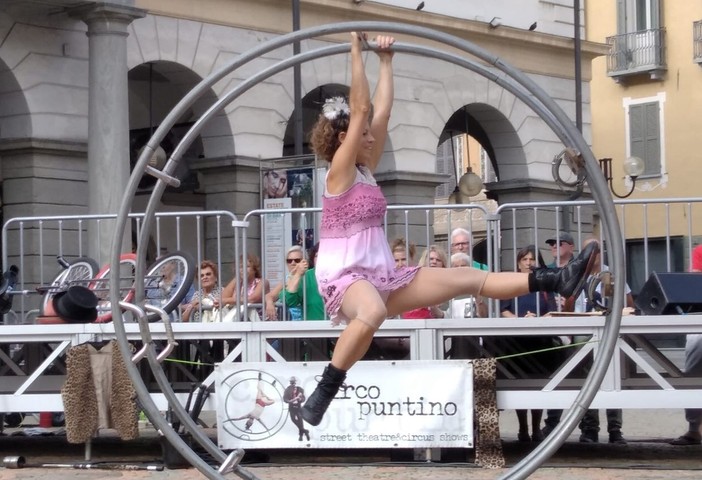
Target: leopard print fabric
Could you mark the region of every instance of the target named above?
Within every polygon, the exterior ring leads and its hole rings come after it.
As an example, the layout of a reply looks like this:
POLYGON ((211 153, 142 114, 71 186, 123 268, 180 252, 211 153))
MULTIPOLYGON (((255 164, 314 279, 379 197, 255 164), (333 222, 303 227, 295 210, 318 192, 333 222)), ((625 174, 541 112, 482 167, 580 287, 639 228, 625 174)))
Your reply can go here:
POLYGON ((98 409, 96 392, 94 387, 90 359, 89 348, 87 344, 71 347, 66 356, 67 376, 61 392, 64 408, 67 439, 68 443, 84 443, 89 441, 98 428, 98 409))
POLYGON ((499 414, 496 403, 496 360, 492 358, 473 359, 474 391, 475 413, 477 428, 477 438, 475 452, 475 463, 484 468, 495 469, 504 467, 505 463, 499 429, 499 414))
POLYGON ((119 347, 116 341, 112 340, 112 386, 110 400, 110 406, 113 425, 118 432, 122 440, 131 440, 139 437, 138 424, 138 420, 139 410, 136 402, 137 396, 135 388, 127 370, 119 347))
POLYGON ((138 437, 138 410, 136 402, 136 392, 128 373, 117 342, 113 340, 99 352, 87 343, 73 347, 67 352, 67 378, 61 391, 64 407, 67 439, 69 443, 86 443, 101 428, 114 427, 123 440, 131 440, 138 437), (106 365, 91 361, 91 354, 110 355, 107 365, 109 371, 92 371, 97 366, 101 369, 106 365), (107 394, 107 398, 102 397, 109 405, 98 405, 98 390, 107 394), (96 384, 95 377, 99 379, 100 385, 96 384))

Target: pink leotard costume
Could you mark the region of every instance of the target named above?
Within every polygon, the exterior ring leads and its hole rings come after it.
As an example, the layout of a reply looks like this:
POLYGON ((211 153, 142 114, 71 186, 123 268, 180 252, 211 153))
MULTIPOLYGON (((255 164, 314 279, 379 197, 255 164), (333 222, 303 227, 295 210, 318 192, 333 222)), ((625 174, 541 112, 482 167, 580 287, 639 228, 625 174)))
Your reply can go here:
MULTIPOLYGON (((357 166, 356 177, 352 186, 346 191, 337 195, 332 195, 325 189, 322 201, 323 206, 320 233, 320 243, 315 272, 320 291, 333 324, 345 323, 350 320, 339 310, 345 293, 350 285, 359 280, 366 280, 375 286, 385 302, 391 292, 410 283, 420 267, 404 267, 397 269, 387 241, 383 226, 387 203, 368 168, 364 166, 357 166)), ((376 328, 381 325, 371 325, 376 328)))

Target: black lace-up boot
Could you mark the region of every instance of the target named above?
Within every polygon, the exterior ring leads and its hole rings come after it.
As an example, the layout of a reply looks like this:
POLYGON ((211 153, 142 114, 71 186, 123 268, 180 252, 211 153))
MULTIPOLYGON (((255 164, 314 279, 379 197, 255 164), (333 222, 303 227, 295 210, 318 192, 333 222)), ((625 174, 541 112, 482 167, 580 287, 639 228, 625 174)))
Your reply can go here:
POLYGON ((591 272, 597 256, 599 252, 599 246, 597 242, 591 242, 580 252, 578 256, 565 266, 561 268, 539 268, 529 275, 529 288, 531 292, 539 291, 554 292, 566 297, 577 297, 583 289, 588 276, 591 272))
POLYGON ((320 424, 323 417, 331 402, 336 395, 346 377, 346 371, 341 370, 329 364, 323 372, 322 377, 313 393, 307 400, 302 408, 302 416, 305 421, 311 425, 316 426, 320 424))

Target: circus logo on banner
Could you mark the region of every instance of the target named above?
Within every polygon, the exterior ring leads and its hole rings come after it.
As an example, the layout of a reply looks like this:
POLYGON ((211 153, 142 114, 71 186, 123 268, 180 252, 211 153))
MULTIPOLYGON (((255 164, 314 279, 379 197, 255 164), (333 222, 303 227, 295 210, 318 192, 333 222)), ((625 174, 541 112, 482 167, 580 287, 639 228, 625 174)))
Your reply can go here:
POLYGON ((234 363, 217 365, 216 377, 218 442, 223 449, 244 448, 391 448, 473 447, 473 417, 472 366, 470 361, 451 360, 438 362, 377 362, 359 363, 352 369, 320 425, 315 427, 305 423, 300 415, 305 399, 315 388, 325 363, 234 363))

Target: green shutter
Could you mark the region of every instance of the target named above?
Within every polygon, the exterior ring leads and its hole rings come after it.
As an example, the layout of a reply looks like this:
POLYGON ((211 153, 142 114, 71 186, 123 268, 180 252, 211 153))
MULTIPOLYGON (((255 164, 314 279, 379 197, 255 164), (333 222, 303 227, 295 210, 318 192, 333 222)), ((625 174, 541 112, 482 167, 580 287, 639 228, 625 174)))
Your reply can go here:
POLYGON ((617 0, 617 33, 622 34, 627 33, 626 22, 626 9, 625 0, 617 0))
POLYGON ((645 175, 654 175, 659 176, 661 172, 660 145, 660 140, 661 134, 659 120, 659 102, 644 104, 645 114, 645 134, 646 164, 645 175))
MULTIPOLYGON (((451 161, 450 154, 451 156, 450 147, 450 140, 447 139, 446 141, 439 145, 437 153, 437 160, 436 171, 440 174, 450 174, 452 180, 455 176, 455 172, 450 167, 451 161)), ((447 196, 453 191, 448 189, 453 188, 451 185, 451 181, 449 180, 448 184, 442 184, 437 187, 436 196, 447 196)))
POLYGON ((629 108, 630 138, 630 151, 632 156, 636 156, 644 160, 645 164, 644 176, 659 176, 661 173, 660 140, 659 105, 658 101, 644 104, 632 105, 629 108))
POLYGON ((657 29, 662 27, 663 23, 661 19, 661 4, 662 0, 650 0, 651 4, 651 24, 650 29, 657 29))

